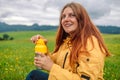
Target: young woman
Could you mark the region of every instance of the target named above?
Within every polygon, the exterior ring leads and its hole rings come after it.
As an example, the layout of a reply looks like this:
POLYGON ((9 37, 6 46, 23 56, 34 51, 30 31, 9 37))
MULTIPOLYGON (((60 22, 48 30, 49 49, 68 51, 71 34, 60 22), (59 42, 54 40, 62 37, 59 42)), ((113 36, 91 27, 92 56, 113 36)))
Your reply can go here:
MULTIPOLYGON (((35 57, 34 63, 36 66, 46 70, 49 71, 49 74, 43 72, 39 70, 34 70, 31 72, 29 74, 26 79, 27 80, 103 80, 103 75, 104 61, 105 57, 110 55, 104 43, 100 33, 98 29, 96 27, 92 22, 88 14, 84 8, 78 3, 77 3, 71 2, 73 3, 69 3, 64 6, 61 12, 60 18, 60 22, 56 39, 56 44, 55 49, 51 57, 41 54, 41 58, 39 58, 35 57)), ((39 38, 44 38, 40 35, 38 36, 34 36, 32 37, 32 41, 34 42, 39 38)))

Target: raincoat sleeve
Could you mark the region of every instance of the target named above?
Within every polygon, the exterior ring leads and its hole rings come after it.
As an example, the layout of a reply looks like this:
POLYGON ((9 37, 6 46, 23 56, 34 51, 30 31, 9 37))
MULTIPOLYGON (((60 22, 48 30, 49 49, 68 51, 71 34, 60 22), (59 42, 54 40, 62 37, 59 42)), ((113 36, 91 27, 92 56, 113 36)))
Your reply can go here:
POLYGON ((96 38, 94 37, 93 36, 94 49, 90 40, 88 40, 87 45, 87 49, 89 50, 90 56, 83 55, 79 57, 78 66, 76 68, 76 73, 73 73, 73 72, 66 69, 64 69, 58 65, 56 64, 53 65, 50 71, 48 80, 103 80, 103 76, 102 72, 103 74, 104 59, 105 56, 101 51, 99 47, 99 45, 96 38))

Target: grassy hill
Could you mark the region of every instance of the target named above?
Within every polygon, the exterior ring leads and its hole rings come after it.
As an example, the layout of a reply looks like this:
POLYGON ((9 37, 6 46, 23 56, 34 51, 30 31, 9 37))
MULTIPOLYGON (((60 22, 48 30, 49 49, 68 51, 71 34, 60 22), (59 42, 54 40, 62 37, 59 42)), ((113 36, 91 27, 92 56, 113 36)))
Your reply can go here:
MULTIPOLYGON (((0 41, 0 80, 24 80, 26 76, 31 70, 35 69, 35 67, 33 63, 34 55, 34 45, 30 40, 31 36, 38 34, 41 34, 48 39, 48 46, 50 53, 54 48, 55 40, 55 36, 56 32, 54 31, 24 31, 20 32, 8 32, 0 33, 0 37, 4 34, 8 34, 13 37, 14 37, 14 40, 2 41, 0 41)), ((104 76, 105 80, 119 80, 120 78, 120 60, 119 62, 120 56, 120 34, 103 34, 103 38, 105 39, 105 42, 108 47, 108 48, 113 55, 112 57, 106 58, 104 72, 104 76)))

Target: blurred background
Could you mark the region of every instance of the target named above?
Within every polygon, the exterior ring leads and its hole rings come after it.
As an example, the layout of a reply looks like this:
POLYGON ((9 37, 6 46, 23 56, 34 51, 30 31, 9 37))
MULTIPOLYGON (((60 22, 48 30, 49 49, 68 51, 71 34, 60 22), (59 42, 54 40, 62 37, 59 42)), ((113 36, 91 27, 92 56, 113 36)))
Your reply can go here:
POLYGON ((25 80, 26 75, 32 70, 37 68, 33 65, 34 55, 34 48, 35 44, 33 44, 30 40, 31 36, 38 34, 40 34, 44 36, 44 37, 48 39, 48 43, 47 45, 49 49, 49 52, 52 52, 54 48, 55 43, 56 31, 58 27, 59 22, 59 18, 60 12, 62 8, 65 4, 73 1, 76 2, 80 3, 87 11, 93 22, 98 28, 102 34, 103 37, 107 47, 112 54, 112 56, 107 58, 106 58, 105 62, 104 75, 105 80, 119 80, 120 78, 120 50, 120 0, 70 0, 0 0, 0 80, 25 80))

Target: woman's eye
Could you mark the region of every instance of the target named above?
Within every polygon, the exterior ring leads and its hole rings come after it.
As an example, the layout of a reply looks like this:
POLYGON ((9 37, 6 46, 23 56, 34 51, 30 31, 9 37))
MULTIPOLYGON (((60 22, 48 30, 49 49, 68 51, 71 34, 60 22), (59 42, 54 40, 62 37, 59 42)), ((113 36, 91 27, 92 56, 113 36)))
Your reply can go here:
POLYGON ((67 16, 64 15, 63 14, 61 18, 63 19, 67 16))
POLYGON ((66 15, 62 15, 61 19, 65 19, 67 16, 67 18, 71 18, 75 17, 75 14, 69 13, 71 14, 66 15))
POLYGON ((75 17, 75 14, 70 14, 70 17, 75 17))

